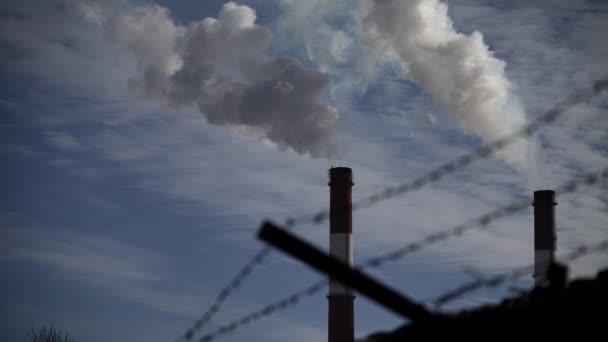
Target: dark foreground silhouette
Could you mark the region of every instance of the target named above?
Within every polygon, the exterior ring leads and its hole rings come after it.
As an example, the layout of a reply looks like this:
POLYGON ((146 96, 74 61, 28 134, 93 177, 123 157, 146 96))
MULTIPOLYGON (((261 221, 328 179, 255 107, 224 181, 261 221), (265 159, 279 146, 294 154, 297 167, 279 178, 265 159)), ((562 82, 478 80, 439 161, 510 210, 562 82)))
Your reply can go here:
POLYGON ((581 340, 606 340, 606 332, 608 328, 608 269, 599 272, 595 279, 584 279, 567 282, 567 267, 553 264, 549 273, 550 283, 548 287, 537 287, 529 292, 516 297, 503 300, 500 304, 481 307, 442 317, 435 320, 416 322, 401 327, 392 332, 374 334, 362 341, 369 342, 415 341, 433 341, 437 339, 447 339, 455 341, 468 340, 518 340, 541 339, 546 341, 570 339, 581 340))
POLYGON ((74 342, 67 332, 63 332, 60 330, 56 329, 51 326, 47 327, 43 327, 36 329, 32 328, 32 329, 29 333, 29 335, 31 342, 74 342))

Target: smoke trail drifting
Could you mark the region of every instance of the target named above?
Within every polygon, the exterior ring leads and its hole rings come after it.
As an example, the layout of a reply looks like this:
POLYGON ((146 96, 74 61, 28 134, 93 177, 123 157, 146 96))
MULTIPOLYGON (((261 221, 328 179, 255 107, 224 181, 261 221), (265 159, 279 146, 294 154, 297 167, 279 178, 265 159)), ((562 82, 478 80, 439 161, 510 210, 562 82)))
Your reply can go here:
MULTIPOLYGON (((495 57, 484 42, 482 34, 476 31, 469 35, 456 32, 448 15, 448 6, 438 0, 370 0, 371 8, 363 23, 363 28, 367 39, 374 48, 374 54, 382 54, 387 58, 399 61, 404 75, 425 89, 443 109, 458 116, 465 130, 475 133, 485 141, 490 141, 505 135, 525 124, 526 120, 525 113, 512 94, 511 85, 505 74, 505 62, 495 57)), ((512 165, 523 167, 527 164, 528 145, 523 141, 497 153, 499 156, 512 165)))
POLYGON ((267 29, 256 24, 256 14, 250 7, 229 2, 224 5, 217 18, 207 18, 182 27, 171 20, 167 9, 156 5, 147 5, 128 9, 117 16, 106 15, 100 20, 99 6, 86 5, 83 11, 91 20, 104 26, 115 40, 129 47, 137 58, 139 73, 129 84, 131 89, 174 106, 196 105, 211 124, 244 127, 263 136, 282 148, 291 148, 297 152, 315 157, 328 157, 331 153, 331 139, 338 117, 336 110, 324 102, 330 81, 326 74, 308 69, 293 58, 269 56, 266 50, 272 39, 272 33, 267 29))

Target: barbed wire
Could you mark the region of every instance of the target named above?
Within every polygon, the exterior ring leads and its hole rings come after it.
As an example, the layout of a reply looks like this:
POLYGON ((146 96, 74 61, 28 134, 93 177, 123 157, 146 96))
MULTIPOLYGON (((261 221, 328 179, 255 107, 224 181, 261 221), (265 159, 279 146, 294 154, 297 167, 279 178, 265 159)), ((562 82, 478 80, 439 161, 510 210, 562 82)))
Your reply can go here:
MULTIPOLYGON (((410 243, 387 253, 369 259, 362 264, 363 268, 370 267, 377 267, 386 262, 396 260, 406 255, 428 246, 463 234, 468 231, 485 229, 491 222, 506 216, 511 215, 530 207, 530 201, 518 201, 494 210, 466 223, 458 225, 448 230, 432 233, 421 240, 416 242, 410 243)), ((608 167, 597 172, 588 174, 580 180, 575 180, 567 183, 559 187, 555 190, 557 194, 567 194, 576 191, 581 186, 589 186, 608 176, 608 167)))
MULTIPOLYGON (((510 281, 514 281, 524 276, 532 274, 534 269, 534 264, 527 266, 516 268, 509 272, 486 278, 479 278, 473 281, 463 284, 456 288, 446 292, 436 297, 432 302, 433 306, 438 309, 448 303, 464 296, 482 287, 491 288, 497 287, 506 282, 510 281)), ((600 242, 592 245, 582 245, 576 248, 568 254, 560 259, 565 262, 569 263, 589 254, 608 250, 608 240, 604 240, 600 242)))
MULTIPOLYGON (((447 230, 431 234, 417 242, 409 243, 388 253, 373 257, 363 262, 358 268, 363 269, 376 268, 389 261, 393 261, 438 242, 459 236, 468 231, 475 229, 484 229, 492 222, 506 216, 523 210, 530 207, 531 203, 527 201, 519 201, 490 212, 475 219, 447 230)), ((221 326, 212 332, 201 337, 198 342, 209 342, 223 335, 231 333, 241 327, 252 323, 286 308, 296 305, 302 298, 314 296, 326 287, 328 282, 325 278, 282 299, 244 316, 228 324, 221 326)), ((582 186, 589 186, 598 182, 602 179, 608 177, 608 167, 597 172, 588 174, 581 179, 571 181, 557 188, 557 193, 565 194, 575 192, 582 186)), ((583 253, 584 249, 578 252, 583 253)))
POLYGON ((220 291, 214 300, 213 304, 209 308, 200 318, 195 321, 191 328, 186 331, 177 341, 191 340, 197 330, 199 330, 210 321, 213 316, 220 310, 221 306, 231 293, 239 287, 244 279, 250 274, 257 265, 261 263, 264 258, 271 252, 271 248, 268 246, 264 246, 261 250, 257 252, 237 274, 227 286, 220 291))
POLYGON ((209 342, 222 335, 228 334, 241 327, 250 324, 276 312, 297 304, 302 299, 306 297, 310 297, 315 295, 324 289, 329 282, 326 278, 311 285, 267 306, 261 309, 246 315, 226 325, 221 326, 211 333, 203 336, 197 341, 202 342, 209 342))
MULTIPOLYGON (((352 211, 370 207, 382 201, 406 194, 438 181, 445 176, 469 165, 475 161, 489 156, 495 151, 503 148, 520 138, 530 136, 545 125, 553 122, 568 109, 599 94, 608 88, 608 78, 594 82, 590 88, 576 92, 559 102, 551 109, 527 125, 504 137, 482 146, 454 160, 444 164, 413 181, 386 188, 352 204, 352 208, 334 210, 333 214, 338 216, 347 214, 352 211)), ((270 248, 266 245, 252 257, 230 282, 230 283, 219 291, 213 302, 208 308, 176 342, 179 342, 192 339, 197 330, 201 330, 221 308, 222 305, 231 294, 240 287, 244 280, 252 273, 253 269, 263 262, 270 252, 270 248)), ((322 210, 312 214, 306 215, 296 218, 287 218, 284 225, 288 228, 307 223, 319 225, 326 221, 330 215, 330 210, 322 210)))

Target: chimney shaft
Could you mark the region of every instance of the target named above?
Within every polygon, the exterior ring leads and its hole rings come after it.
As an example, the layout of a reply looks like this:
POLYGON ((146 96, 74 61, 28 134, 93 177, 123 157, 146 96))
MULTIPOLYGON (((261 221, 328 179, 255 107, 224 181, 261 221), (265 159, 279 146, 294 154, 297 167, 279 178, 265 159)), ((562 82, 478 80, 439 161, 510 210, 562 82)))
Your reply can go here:
POLYGON ((534 199, 533 203, 534 209, 534 241, 535 249, 534 270, 535 286, 543 286, 547 285, 547 275, 549 267, 554 258, 554 252, 556 248, 556 226, 555 207, 557 204, 555 201, 555 192, 551 190, 534 191, 534 199))
MULTIPOLYGON (((352 266, 352 201, 351 197, 353 182, 352 169, 344 167, 337 167, 329 169, 330 203, 330 254, 352 266)), ((354 342, 354 297, 350 288, 330 279, 328 299, 328 342, 354 342)))

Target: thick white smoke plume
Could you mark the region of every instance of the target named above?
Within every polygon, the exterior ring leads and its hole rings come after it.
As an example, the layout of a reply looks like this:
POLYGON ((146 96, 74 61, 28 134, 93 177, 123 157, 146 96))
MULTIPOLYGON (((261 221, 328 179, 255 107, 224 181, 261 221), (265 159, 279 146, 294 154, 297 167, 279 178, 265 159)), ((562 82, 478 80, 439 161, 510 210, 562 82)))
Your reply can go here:
POLYGON ((329 82, 328 75, 306 68, 293 58, 269 56, 267 49, 273 36, 269 30, 256 24, 256 14, 250 7, 229 2, 224 5, 217 18, 207 18, 182 27, 171 20, 167 9, 156 5, 148 5, 128 9, 117 16, 100 15, 99 6, 85 5, 82 12, 92 21, 103 25, 115 40, 129 47, 138 59, 139 75, 131 80, 130 87, 134 90, 173 106, 197 105, 209 123, 217 125, 229 125, 250 130, 270 140, 281 148, 290 148, 299 153, 319 157, 328 157, 331 153, 331 139, 338 117, 336 110, 325 103, 329 82))
MULTIPOLYGON (((525 124, 526 120, 525 113, 512 93, 511 85, 505 74, 505 62, 495 57, 484 42, 482 34, 476 31, 469 35, 457 32, 449 18, 447 5, 437 0, 371 0, 368 15, 364 18, 363 27, 367 40, 374 48, 374 53, 399 62, 404 75, 430 93, 434 100, 446 111, 457 115, 465 129, 478 135, 485 141, 492 141, 513 131, 525 124)), ((527 167, 529 146, 524 140, 498 152, 498 156, 515 166, 527 167)))

